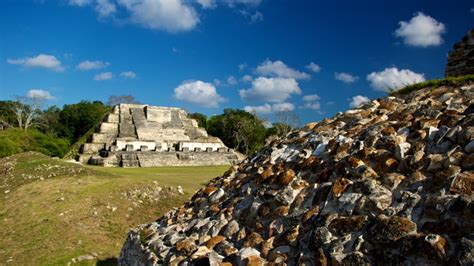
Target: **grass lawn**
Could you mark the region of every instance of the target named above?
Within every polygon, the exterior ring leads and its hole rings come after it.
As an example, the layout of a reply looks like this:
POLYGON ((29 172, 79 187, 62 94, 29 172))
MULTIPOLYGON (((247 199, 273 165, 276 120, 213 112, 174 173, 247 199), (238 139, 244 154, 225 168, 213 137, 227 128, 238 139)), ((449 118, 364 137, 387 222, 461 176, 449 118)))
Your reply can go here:
POLYGON ((65 265, 82 255, 92 255, 96 260, 82 260, 79 265, 92 265, 96 263, 113 262, 118 255, 129 228, 139 224, 152 222, 169 209, 178 206, 191 197, 193 193, 211 179, 224 173, 229 166, 193 167, 124 168, 101 168, 74 164, 35 153, 25 153, 0 160, 0 239, 0 264, 29 265, 33 264, 52 265, 65 265), (184 188, 184 196, 177 192, 177 186, 184 188))

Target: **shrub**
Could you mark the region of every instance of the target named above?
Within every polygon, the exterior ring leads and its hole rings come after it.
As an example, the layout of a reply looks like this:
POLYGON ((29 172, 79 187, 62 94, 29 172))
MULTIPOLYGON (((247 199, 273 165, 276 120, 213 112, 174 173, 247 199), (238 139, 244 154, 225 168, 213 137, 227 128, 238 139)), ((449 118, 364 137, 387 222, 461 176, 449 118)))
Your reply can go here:
POLYGON ((55 137, 51 135, 46 135, 36 130, 25 131, 18 129, 7 129, 9 130, 0 131, 0 158, 27 151, 37 151, 49 156, 54 156, 63 157, 69 149, 69 141, 65 139, 55 137))

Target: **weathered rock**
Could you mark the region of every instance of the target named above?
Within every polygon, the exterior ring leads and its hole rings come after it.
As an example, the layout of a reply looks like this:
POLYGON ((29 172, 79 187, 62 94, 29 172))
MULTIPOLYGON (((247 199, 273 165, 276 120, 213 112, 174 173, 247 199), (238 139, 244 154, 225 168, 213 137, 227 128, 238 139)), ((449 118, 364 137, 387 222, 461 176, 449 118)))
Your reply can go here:
POLYGON ((474 207, 473 186, 474 154, 471 145, 474 134, 474 118, 472 110, 474 99, 474 84, 468 83, 461 86, 429 88, 373 101, 358 109, 348 111, 314 124, 302 131, 294 131, 284 138, 272 140, 267 146, 220 177, 212 180, 189 201, 182 206, 170 211, 153 224, 131 230, 119 258, 119 264, 130 265, 138 261, 151 265, 161 262, 165 264, 196 265, 203 263, 214 265, 229 263, 236 265, 390 265, 397 264, 408 265, 473 264, 474 207))

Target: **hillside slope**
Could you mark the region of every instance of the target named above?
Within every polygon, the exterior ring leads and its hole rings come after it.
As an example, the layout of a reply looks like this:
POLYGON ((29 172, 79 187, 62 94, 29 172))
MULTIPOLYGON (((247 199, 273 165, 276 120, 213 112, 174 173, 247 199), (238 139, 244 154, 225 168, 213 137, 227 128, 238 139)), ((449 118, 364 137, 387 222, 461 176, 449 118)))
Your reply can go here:
POLYGON ((130 227, 144 221, 153 221, 155 217, 187 200, 196 190, 213 177, 223 173, 228 167, 190 167, 132 168, 128 169, 91 167, 52 158, 36 152, 28 152, 0 159, 0 249, 0 265, 64 265, 80 261, 80 265, 95 265, 95 262, 116 262, 124 239, 130 227))
POLYGON ((143 225, 131 230, 123 247, 119 261, 121 265, 157 264, 162 263, 175 265, 188 261, 194 264, 231 263, 235 265, 261 265, 266 262, 285 263, 289 265, 366 264, 451 264, 472 265, 474 244, 474 206, 473 201, 474 175, 474 82, 463 85, 421 89, 407 94, 375 100, 358 109, 350 110, 318 123, 308 124, 304 131, 294 132, 284 139, 272 143, 253 156, 212 181, 183 206, 170 211, 154 223, 143 225))

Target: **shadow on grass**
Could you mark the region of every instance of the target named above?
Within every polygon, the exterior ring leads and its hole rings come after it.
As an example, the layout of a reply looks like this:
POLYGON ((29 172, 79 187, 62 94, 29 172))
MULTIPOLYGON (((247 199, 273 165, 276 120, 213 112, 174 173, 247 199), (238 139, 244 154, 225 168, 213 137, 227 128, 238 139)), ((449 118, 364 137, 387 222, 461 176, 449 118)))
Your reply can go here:
POLYGON ((109 258, 101 259, 96 262, 96 265, 99 266, 107 266, 118 265, 118 259, 115 257, 111 257, 109 258))

